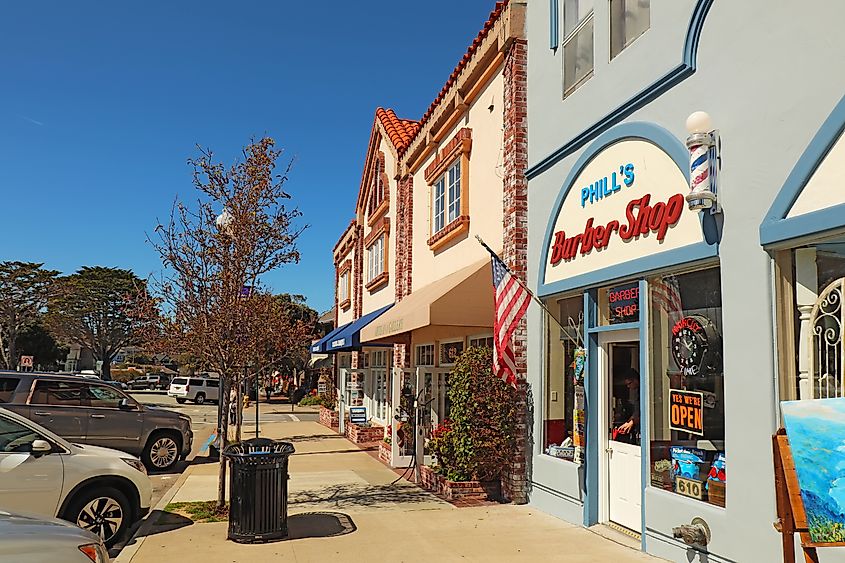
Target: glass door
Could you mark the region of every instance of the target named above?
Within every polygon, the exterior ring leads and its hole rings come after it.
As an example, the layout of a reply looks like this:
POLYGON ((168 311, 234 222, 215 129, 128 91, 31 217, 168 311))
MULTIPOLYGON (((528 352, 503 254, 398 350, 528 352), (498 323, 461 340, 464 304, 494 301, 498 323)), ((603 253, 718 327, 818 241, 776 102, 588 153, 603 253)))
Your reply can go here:
POLYGON ((417 374, 415 369, 393 368, 392 393, 391 449, 392 467, 407 467, 412 464, 415 453, 415 430, 416 416, 415 411, 417 374))

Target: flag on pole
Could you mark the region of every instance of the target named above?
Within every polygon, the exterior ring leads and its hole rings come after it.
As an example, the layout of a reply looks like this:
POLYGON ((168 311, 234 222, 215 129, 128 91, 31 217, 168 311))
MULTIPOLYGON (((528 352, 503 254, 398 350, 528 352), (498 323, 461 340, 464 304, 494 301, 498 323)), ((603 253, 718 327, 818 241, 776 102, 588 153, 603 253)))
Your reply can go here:
POLYGON ((670 318, 682 316, 683 312, 683 307, 678 282, 674 275, 663 278, 652 286, 652 296, 655 306, 665 311, 670 318))
POLYGON ((511 273, 507 267, 495 254, 491 252, 492 269, 495 292, 494 347, 493 367, 495 375, 515 387, 516 383, 516 372, 515 357, 512 346, 512 336, 522 318, 525 314, 531 298, 531 294, 511 273))

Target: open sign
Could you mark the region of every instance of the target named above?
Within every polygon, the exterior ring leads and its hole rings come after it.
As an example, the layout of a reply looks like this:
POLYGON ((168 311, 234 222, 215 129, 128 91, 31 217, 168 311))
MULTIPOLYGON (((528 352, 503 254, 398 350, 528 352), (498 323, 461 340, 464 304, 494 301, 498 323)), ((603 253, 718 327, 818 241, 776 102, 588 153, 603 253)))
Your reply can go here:
POLYGON ((670 428, 674 430, 700 435, 704 435, 703 426, 703 393, 683 390, 670 390, 669 400, 670 418, 670 428))

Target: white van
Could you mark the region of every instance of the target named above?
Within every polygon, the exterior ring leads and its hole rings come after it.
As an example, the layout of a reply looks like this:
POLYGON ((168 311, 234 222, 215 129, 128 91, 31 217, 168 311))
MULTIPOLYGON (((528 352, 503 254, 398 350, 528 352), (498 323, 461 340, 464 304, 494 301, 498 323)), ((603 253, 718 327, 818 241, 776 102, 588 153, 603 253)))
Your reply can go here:
POLYGON ((177 377, 173 379, 169 388, 168 395, 175 398, 178 404, 182 404, 189 400, 197 404, 202 404, 207 401, 219 401, 219 379, 210 378, 186 377, 177 377))

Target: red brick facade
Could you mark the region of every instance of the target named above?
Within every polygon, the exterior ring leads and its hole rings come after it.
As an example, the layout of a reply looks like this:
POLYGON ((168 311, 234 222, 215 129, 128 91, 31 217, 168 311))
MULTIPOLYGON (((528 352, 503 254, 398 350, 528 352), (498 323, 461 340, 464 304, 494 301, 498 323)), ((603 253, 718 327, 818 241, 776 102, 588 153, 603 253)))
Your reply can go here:
MULTIPOLYGON (((503 259, 514 274, 520 277, 523 282, 527 281, 528 201, 527 179, 525 173, 528 164, 527 151, 527 44, 525 40, 516 39, 506 57, 504 72, 504 171, 504 238, 503 259)), ((528 451, 528 430, 531 423, 528 419, 526 374, 527 350, 527 323, 524 317, 514 334, 513 343, 517 370, 519 406, 522 413, 515 454, 511 465, 503 479, 503 495, 516 503, 527 503, 526 458, 528 451)))

